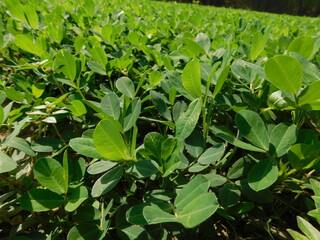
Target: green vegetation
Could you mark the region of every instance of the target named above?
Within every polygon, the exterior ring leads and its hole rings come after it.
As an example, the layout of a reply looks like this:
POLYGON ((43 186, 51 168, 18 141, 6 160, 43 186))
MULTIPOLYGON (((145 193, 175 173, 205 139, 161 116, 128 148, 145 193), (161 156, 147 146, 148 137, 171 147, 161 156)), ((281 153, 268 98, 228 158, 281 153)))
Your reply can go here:
POLYGON ((6 0, 0 3, 0 114, 1 134, 0 169, 0 238, 14 240, 91 239, 291 239, 319 240, 320 206, 320 93, 320 19, 299 18, 234 10, 146 1, 88 0, 6 0))
MULTIPOLYGON (((194 3, 205 5, 209 5, 221 7, 221 6, 226 7, 245 9, 268 12, 277 13, 284 13, 294 15, 307 16, 311 16, 315 17, 320 16, 320 0, 175 0, 175 2, 194 3)), ((173 1, 171 0, 161 0, 164 1, 173 1)))

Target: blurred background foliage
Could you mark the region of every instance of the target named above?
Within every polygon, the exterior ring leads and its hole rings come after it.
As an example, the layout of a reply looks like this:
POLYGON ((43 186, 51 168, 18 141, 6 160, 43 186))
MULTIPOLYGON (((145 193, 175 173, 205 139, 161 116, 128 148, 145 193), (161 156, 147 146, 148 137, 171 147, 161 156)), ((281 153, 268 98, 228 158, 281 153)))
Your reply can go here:
MULTIPOLYGON (((320 15, 320 0, 176 0, 176 2, 193 3, 198 3, 202 5, 211 5, 221 7, 230 7, 235 8, 248 9, 258 11, 270 12, 275 13, 284 13, 293 15, 308 16, 316 17, 320 15)), ((171 0, 164 0, 169 1, 171 0)))

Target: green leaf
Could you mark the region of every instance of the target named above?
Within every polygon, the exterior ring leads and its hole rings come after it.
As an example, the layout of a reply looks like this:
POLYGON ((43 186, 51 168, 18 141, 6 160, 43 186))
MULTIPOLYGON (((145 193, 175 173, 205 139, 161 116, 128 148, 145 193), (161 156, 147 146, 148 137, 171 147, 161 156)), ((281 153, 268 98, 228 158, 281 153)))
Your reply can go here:
POLYGON ((45 90, 45 86, 46 86, 45 84, 35 83, 32 86, 32 93, 36 98, 40 98, 44 92, 45 90))
POLYGON ((119 229, 118 232, 119 236, 121 239, 134 240, 138 239, 145 240, 149 239, 147 231, 142 227, 138 225, 132 225, 127 227, 119 229))
POLYGON ((207 178, 202 175, 196 175, 194 178, 179 191, 175 200, 174 203, 177 209, 177 211, 178 215, 181 210, 189 203, 194 199, 200 195, 207 192, 209 188, 209 182, 207 178))
POLYGON ((32 150, 36 152, 52 152, 59 149, 63 146, 61 141, 56 138, 52 137, 47 137, 43 138, 40 138, 35 141, 31 146, 32 150))
POLYGON ((220 68, 217 72, 218 76, 213 94, 212 93, 212 98, 215 98, 216 96, 221 90, 225 81, 226 81, 228 75, 230 70, 230 65, 226 65, 224 68, 220 68))
POLYGON ((38 24, 39 24, 37 12, 36 12, 34 7, 30 5, 26 5, 25 7, 24 5, 24 12, 29 25, 31 25, 29 26, 35 30, 38 29, 38 24))
POLYGON ((5 0, 6 6, 8 10, 9 10, 11 15, 15 18, 24 22, 27 23, 27 21, 25 17, 24 8, 20 2, 19 0, 5 0))
POLYGON ((164 141, 163 141, 162 145, 158 150, 157 148, 158 152, 160 149, 160 152, 158 156, 162 156, 160 158, 164 161, 165 161, 171 157, 177 149, 178 145, 178 139, 176 138, 168 138, 164 141))
POLYGON ((15 36, 14 40, 16 45, 20 48, 25 51, 36 55, 39 56, 43 53, 43 49, 36 45, 32 36, 28 34, 22 34, 15 36))
POLYGON ((261 190, 265 189, 272 185, 277 180, 278 176, 278 167, 270 160, 267 159, 259 161, 249 172, 248 177, 248 183, 249 185, 253 190, 257 192, 261 190))
POLYGON ((118 164, 117 162, 107 161, 98 161, 100 162, 95 162, 88 167, 87 172, 90 174, 94 175, 99 174, 105 172, 109 170, 118 164))
POLYGON ((297 170, 307 169, 313 166, 316 162, 320 160, 319 153, 319 145, 317 144, 304 144, 299 143, 292 146, 289 151, 288 154, 289 163, 297 170))
POLYGON ((81 157, 73 161, 72 162, 72 167, 69 167, 68 169, 70 182, 79 182, 83 180, 85 174, 86 166, 86 160, 83 158, 81 157))
POLYGON ((0 33, 0 49, 2 50, 4 47, 4 35, 1 31, 0 33))
MULTIPOLYGON (((312 198, 314 201, 316 209, 315 208, 316 212, 315 210, 314 213, 319 212, 320 212, 320 195, 317 195, 317 191, 319 191, 320 189, 319 187, 318 190, 315 190, 313 187, 313 190, 315 193, 314 197, 313 195, 312 198)), ((316 219, 320 219, 320 215, 319 214, 316 218, 316 219)), ((310 215, 311 211, 307 213, 309 214, 308 215, 310 215)), ((320 186, 320 181, 319 184, 320 186)))
POLYGON ((120 102, 118 96, 113 92, 111 92, 104 96, 101 101, 101 109, 103 112, 117 120, 119 119, 120 115, 120 102))
POLYGON ((201 89, 201 80, 200 65, 199 60, 195 59, 191 61, 185 66, 185 67, 182 72, 182 82, 183 86, 187 92, 191 94, 193 97, 197 98, 201 98, 202 94, 201 89))
POLYGON ((274 109, 280 109, 278 110, 287 109, 293 109, 296 107, 296 103, 291 100, 283 91, 279 90, 280 91, 273 92, 268 98, 267 102, 268 106, 274 109))
POLYGON ((70 190, 70 195, 68 196, 67 203, 65 206, 65 210, 69 212, 72 212, 78 208, 88 197, 88 191, 86 187, 84 186, 79 186, 81 187, 74 188, 70 190))
POLYGON ((38 159, 34 165, 34 169, 35 178, 44 186, 50 190, 56 193, 61 194, 66 193, 67 190, 65 186, 67 185, 66 180, 64 176, 64 172, 63 168, 60 163, 56 160, 52 158, 40 158, 42 159, 38 159))
POLYGON ((92 56, 95 61, 100 63, 101 65, 102 63, 102 67, 106 66, 107 62, 108 64, 108 59, 107 54, 106 54, 104 49, 100 46, 94 46, 91 50, 90 52, 92 56))
POLYGON ((11 147, 23 152, 27 154, 32 157, 36 156, 35 152, 32 150, 30 144, 24 139, 16 137, 15 137, 6 145, 9 147, 11 147))
POLYGON ((297 138, 297 129, 296 125, 288 123, 280 123, 273 129, 270 138, 270 153, 277 157, 280 157, 287 153, 291 146, 296 142, 297 138))
POLYGON ((252 40, 252 45, 250 51, 250 56, 251 60, 255 60, 262 52, 264 49, 265 45, 267 41, 267 39, 266 37, 262 35, 262 33, 258 31, 258 32, 255 33, 252 40))
POLYGON ((183 224, 186 228, 191 228, 197 226, 208 218, 218 209, 219 205, 217 201, 216 197, 214 193, 203 193, 205 194, 196 195, 194 199, 193 199, 186 205, 184 207, 178 215, 179 222, 183 224))
POLYGON ((217 133, 215 136, 223 139, 233 145, 237 147, 251 151, 260 152, 265 152, 265 150, 261 149, 249 144, 235 138, 233 137, 235 136, 230 136, 223 133, 217 133))
POLYGON ((250 63, 245 61, 241 59, 238 59, 234 60, 230 68, 231 68, 231 72, 232 72, 234 76, 240 80, 244 80, 249 83, 252 83, 254 80, 256 76, 256 74, 250 66, 250 63))
POLYGON ((107 75, 105 68, 100 62, 90 61, 89 62, 88 60, 87 65, 92 71, 101 75, 107 75))
POLYGON ((150 93, 151 99, 153 104, 159 112, 163 117, 170 121, 172 120, 171 114, 166 102, 168 101, 163 95, 155 91, 152 91, 151 89, 150 93))
POLYGON ((192 101, 195 97, 186 90, 183 85, 182 81, 178 72, 172 71, 173 72, 169 72, 168 77, 169 77, 169 81, 173 88, 180 93, 186 98, 192 101))
POLYGON ((268 60, 265 65, 265 72, 268 80, 275 86, 281 90, 292 93, 297 93, 301 87, 302 81, 302 66, 300 62, 293 57, 287 56, 278 55, 268 60))
POLYGON ((11 158, 7 155, 1 151, 0 152, 0 173, 2 173, 9 172, 13 170, 17 167, 17 163, 11 158))
MULTIPOLYGON (((24 126, 29 120, 29 117, 27 117, 23 119, 17 123, 15 125, 13 132, 8 136, 7 136, 5 140, 2 144, 2 148, 3 148, 7 147, 14 138, 19 134, 21 130, 24 126)), ((9 104, 9 105, 11 109, 11 104, 9 104)), ((9 112, 4 114, 7 114, 5 115, 9 114, 9 112)))
POLYGON ((70 140, 69 144, 71 148, 79 154, 89 157, 93 158, 97 158, 102 159, 104 158, 97 150, 94 145, 93 139, 89 138, 86 138, 81 137, 77 138, 74 138, 70 140))
POLYGON ((314 110, 320 110, 320 97, 319 93, 320 85, 320 81, 316 81, 314 82, 313 82, 309 85, 299 94, 298 99, 298 103, 303 109, 314 110))
POLYGON ((211 42, 209 37, 204 33, 198 33, 195 39, 195 41, 207 54, 210 51, 211 47, 211 42))
POLYGON ((141 112, 141 110, 142 104, 140 98, 134 98, 129 105, 127 109, 125 114, 124 119, 123 129, 125 132, 131 129, 136 123, 137 119, 138 119, 141 112))
POLYGON ((102 232, 99 227, 99 226, 93 223, 81 223, 81 224, 74 226, 69 232, 67 236, 67 240, 88 240, 99 239, 102 234, 102 232))
POLYGON ((296 231, 289 229, 287 229, 287 230, 291 236, 292 236, 294 240, 310 240, 310 239, 296 231))
POLYGON ((51 190, 43 189, 31 189, 20 198, 20 204, 22 208, 28 211, 33 212, 38 212, 47 211, 54 208, 58 207, 64 202, 64 198, 56 193, 49 191, 51 190))
POLYGON ((310 60, 313 54, 314 46, 314 41, 312 37, 308 36, 302 36, 293 40, 288 47, 287 51, 290 52, 294 52, 298 53, 308 60, 310 60))
POLYGON ((148 202, 152 202, 165 201, 167 202, 172 199, 175 194, 173 192, 165 191, 167 190, 158 189, 154 189, 156 190, 148 191, 146 192, 143 197, 144 201, 148 202))
MULTIPOLYGON (((320 72, 318 68, 313 62, 309 61, 299 54, 295 52, 290 52, 290 56, 294 57, 296 59, 302 64, 303 76, 303 82, 309 84, 315 81, 316 81, 320 80, 320 72)), ((318 47, 319 49, 320 45, 319 43, 319 47, 318 47)), ((320 41, 318 42, 320 43, 320 41)))
POLYGON ((154 224, 170 222, 178 222, 178 220, 175 216, 164 211, 157 205, 156 204, 152 204, 149 206, 145 206, 143 209, 143 215, 146 220, 148 224, 154 224))
POLYGON ((128 39, 131 43, 135 45, 139 45, 140 35, 138 33, 134 32, 129 32, 129 34, 127 36, 128 39))
POLYGON ((0 127, 2 125, 5 117, 5 114, 3 109, 0 105, 0 127))
POLYGON ((55 70, 60 69, 61 69, 62 73, 70 80, 72 81, 75 79, 77 71, 76 64, 76 59, 69 51, 65 50, 60 50, 56 56, 56 57, 54 61, 54 66, 55 70))
POLYGON ((126 96, 132 99, 134 96, 135 91, 135 87, 131 79, 127 77, 120 77, 116 82, 116 86, 118 90, 126 96))
POLYGON ((193 165, 189 167, 188 171, 191 173, 196 173, 200 172, 209 167, 209 165, 203 165, 199 163, 194 163, 193 165))
POLYGON ((199 130, 194 130, 190 136, 185 140, 186 149, 188 153, 189 154, 193 157, 198 159, 203 152, 205 147, 205 140, 201 131, 199 130))
POLYGON ((173 154, 167 159, 163 161, 163 169, 164 171, 162 177, 165 177, 171 174, 174 170, 178 168, 181 162, 181 158, 179 154, 175 153, 176 154, 173 154))
MULTIPOLYGON (((0 90, 0 105, 3 104, 4 100, 5 102, 6 97, 7 97, 5 92, 0 90)), ((2 106, 1 108, 3 109, 2 106)))
POLYGON ((242 136, 243 136, 254 145, 262 149, 267 150, 269 149, 269 140, 267 131, 265 125, 263 121, 258 114, 252 111, 248 110, 242 110, 236 114, 235 121, 238 128, 242 136))
POLYGON ((224 177, 220 175, 213 172, 205 175, 204 176, 208 179, 210 187, 217 187, 222 185, 227 182, 227 179, 224 177))
POLYGON ((157 86, 161 81, 162 80, 162 76, 161 72, 157 71, 154 71, 150 73, 149 76, 149 84, 153 87, 157 86))
POLYGON ((167 138, 163 143, 161 147, 161 160, 160 165, 162 165, 163 174, 163 178, 171 174, 174 170, 178 168, 179 164, 181 163, 180 150, 180 145, 177 138, 167 138))
POLYGON ((202 101, 199 99, 194 99, 190 104, 186 111, 187 112, 182 113, 178 119, 176 123, 176 128, 175 135, 180 139, 178 140, 183 140, 187 138, 192 132, 196 126, 196 125, 198 121, 201 110, 202 101))
POLYGON ((126 159, 126 147, 123 139, 118 129, 113 123, 111 120, 105 119, 107 120, 102 120, 96 127, 94 131, 93 138, 94 145, 100 154, 106 158, 112 160, 119 160, 126 159))
MULTIPOLYGON (((49 35, 53 40, 59 44, 60 44, 64 37, 65 29, 64 25, 58 25, 52 22, 51 22, 45 27, 47 27, 46 30, 47 30, 49 35)), ((76 45, 75 48, 77 49, 76 45)), ((81 45, 80 49, 82 47, 81 45)), ((75 42, 77 41, 76 39, 75 42)))
POLYGON ((111 24, 105 24, 102 28, 101 33, 104 38, 109 42, 112 44, 113 44, 115 31, 114 26, 111 24))
POLYGON ((73 219, 78 222, 88 222, 101 219, 100 218, 101 214, 99 210, 91 205, 83 205, 76 209, 76 210, 73 216, 73 219))
POLYGON ((235 163, 230 167, 229 168, 228 173, 227 175, 228 179, 235 179, 239 178, 243 176, 247 173, 248 167, 250 167, 250 163, 251 159, 247 156, 244 156, 235 161, 235 163))
POLYGON ((320 181, 318 181, 315 179, 310 179, 310 183, 312 187, 313 192, 314 190, 315 196, 319 196, 320 198, 320 181))
POLYGON ((225 149, 225 148, 224 144, 217 144, 209 148, 201 155, 197 161, 199 161, 197 162, 204 165, 208 164, 211 164, 215 162, 220 160, 224 153, 225 149))
POLYGON ((120 180, 122 176, 124 171, 122 167, 119 166, 109 171, 99 178, 93 185, 91 195, 96 198, 108 192, 115 187, 120 180))
POLYGON ((71 111, 72 115, 79 117, 87 113, 86 109, 83 103, 81 102, 83 101, 77 100, 73 100, 71 103, 66 105, 69 110, 71 111))
POLYGON ((23 103, 25 98, 24 99, 24 95, 19 91, 18 91, 13 87, 6 87, 4 90, 7 97, 9 99, 13 101, 17 101, 23 103))
POLYGON ((241 193, 238 187, 233 183, 227 183, 220 189, 219 194, 219 200, 220 204, 224 207, 229 207, 238 203, 240 196, 241 193))
POLYGON ((298 225, 300 229, 308 238, 308 239, 312 240, 316 240, 320 239, 320 231, 317 230, 314 226, 304 219, 302 217, 298 216, 297 219, 298 225))
POLYGON ((161 148, 164 141, 164 139, 160 133, 156 132, 151 132, 147 134, 144 139, 144 147, 150 151, 156 158, 160 159, 161 157, 161 152, 162 154, 161 148))
POLYGON ((143 213, 143 209, 151 203, 148 202, 146 203, 144 203, 136 205, 128 209, 128 210, 126 213, 126 219, 129 223, 143 225, 147 225, 148 223, 144 217, 143 213))
MULTIPOLYGON (((320 220, 320 208, 315 208, 317 209, 312 210, 308 212, 308 215, 314 218, 318 221, 319 224, 320 220)), ((320 205, 319 203, 318 207, 320 206, 320 205)), ((320 199, 319 200, 320 202, 320 199)))
POLYGON ((198 56, 206 54, 206 53, 202 47, 200 45, 193 41, 187 38, 182 38, 184 39, 181 39, 184 44, 184 48, 182 50, 188 55, 186 56, 193 57, 198 57, 198 56))
POLYGON ((128 165, 128 169, 126 171, 132 175, 138 178, 144 178, 149 177, 154 174, 158 172, 158 165, 155 161, 151 160, 141 160, 132 163, 128 165))

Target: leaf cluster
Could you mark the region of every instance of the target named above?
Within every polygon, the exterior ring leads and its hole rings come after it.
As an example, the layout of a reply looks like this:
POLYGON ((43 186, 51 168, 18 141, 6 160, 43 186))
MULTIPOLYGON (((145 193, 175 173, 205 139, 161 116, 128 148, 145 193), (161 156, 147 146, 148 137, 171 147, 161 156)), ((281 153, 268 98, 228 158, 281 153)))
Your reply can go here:
POLYGON ((0 121, 1 125, 0 160, 0 237, 10 240, 27 239, 164 239, 261 239, 298 237, 311 240, 318 234, 313 228, 319 226, 319 189, 320 159, 319 155, 320 109, 320 52, 319 19, 262 14, 257 18, 252 12, 156 2, 77 0, 70 1, 32 0, 6 0, 0 4, 0 121))

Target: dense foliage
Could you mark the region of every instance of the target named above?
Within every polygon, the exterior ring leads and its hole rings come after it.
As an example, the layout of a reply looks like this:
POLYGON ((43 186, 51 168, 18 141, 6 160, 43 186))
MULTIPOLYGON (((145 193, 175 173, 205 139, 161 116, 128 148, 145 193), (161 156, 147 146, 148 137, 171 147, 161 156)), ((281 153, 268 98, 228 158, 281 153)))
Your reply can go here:
POLYGON ((0 114, 1 134, 0 169, 0 238, 14 240, 63 239, 290 239, 319 240, 320 206, 320 148, 319 144, 320 120, 320 53, 320 19, 299 18, 234 10, 146 1, 88 0, 6 0, 0 3, 0 114))
POLYGON ((193 3, 198 3, 204 5, 222 6, 227 7, 247 9, 276 13, 285 13, 294 15, 309 16, 320 16, 320 0, 176 0, 176 2, 193 3))

